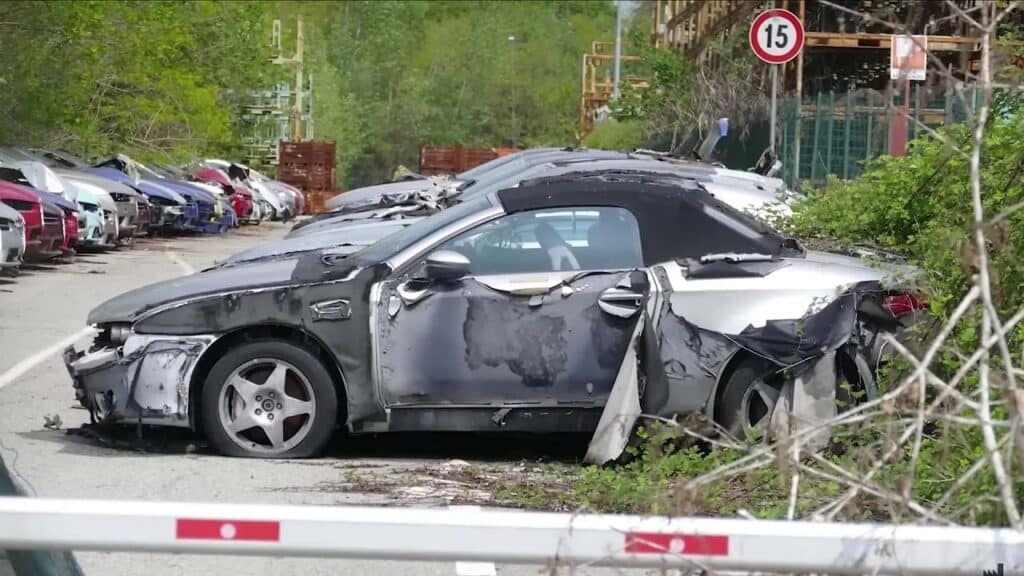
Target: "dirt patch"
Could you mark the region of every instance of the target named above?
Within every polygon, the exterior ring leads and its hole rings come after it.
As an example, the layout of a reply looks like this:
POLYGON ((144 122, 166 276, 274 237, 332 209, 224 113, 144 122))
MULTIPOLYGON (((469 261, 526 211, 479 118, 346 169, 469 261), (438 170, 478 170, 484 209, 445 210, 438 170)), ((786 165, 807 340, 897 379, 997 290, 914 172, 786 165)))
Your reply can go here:
MULTIPOLYGON (((417 466, 403 471, 384 464, 356 464, 336 465, 340 476, 338 480, 318 483, 310 489, 325 493, 348 493, 386 496, 389 502, 395 505, 469 505, 543 508, 557 510, 569 508, 556 504, 562 500, 556 496, 564 493, 570 488, 576 466, 566 464, 536 464, 524 462, 509 464, 475 464, 462 460, 449 460, 444 462, 417 466)), ((310 490, 294 488, 287 491, 305 491, 310 490)))

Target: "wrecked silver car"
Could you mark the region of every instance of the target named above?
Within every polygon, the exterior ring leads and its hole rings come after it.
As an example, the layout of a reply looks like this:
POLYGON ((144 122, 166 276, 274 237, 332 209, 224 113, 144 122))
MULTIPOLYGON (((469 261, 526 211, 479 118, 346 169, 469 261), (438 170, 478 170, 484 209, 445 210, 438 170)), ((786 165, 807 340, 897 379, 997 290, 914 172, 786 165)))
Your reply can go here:
POLYGON ((862 352, 892 318, 884 304, 893 294, 882 287, 883 273, 851 260, 809 252, 705 192, 697 182, 654 176, 583 173, 524 182, 518 187, 468 199, 351 254, 315 252, 218 268, 128 292, 93 309, 87 321, 100 331, 89 351, 64 350, 77 397, 97 421, 178 426, 200 431, 221 454, 256 457, 306 457, 320 452, 338 424, 354 432, 449 431, 593 432, 588 461, 603 462, 619 456, 640 412, 666 417, 698 412, 738 432, 767 426, 780 412, 810 405, 816 417, 836 409, 835 396, 840 380, 873 394, 873 378, 862 352))

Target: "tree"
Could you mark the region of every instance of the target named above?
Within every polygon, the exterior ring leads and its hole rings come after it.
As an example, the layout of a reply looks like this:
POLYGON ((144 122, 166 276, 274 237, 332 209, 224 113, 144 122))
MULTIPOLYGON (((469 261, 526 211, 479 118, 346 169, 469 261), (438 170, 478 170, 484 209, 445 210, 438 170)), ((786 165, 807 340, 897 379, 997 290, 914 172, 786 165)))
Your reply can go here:
POLYGON ((4 39, 5 56, 0 66, 6 96, 0 109, 10 121, 0 128, 0 139, 14 144, 70 147, 94 155, 125 150, 142 157, 179 158, 227 144, 233 140, 234 106, 250 87, 258 86, 266 55, 257 35, 264 28, 266 12, 258 4, 204 1, 193 2, 95 2, 57 3, 11 2, 5 5, 5 20, 0 26, 4 39))

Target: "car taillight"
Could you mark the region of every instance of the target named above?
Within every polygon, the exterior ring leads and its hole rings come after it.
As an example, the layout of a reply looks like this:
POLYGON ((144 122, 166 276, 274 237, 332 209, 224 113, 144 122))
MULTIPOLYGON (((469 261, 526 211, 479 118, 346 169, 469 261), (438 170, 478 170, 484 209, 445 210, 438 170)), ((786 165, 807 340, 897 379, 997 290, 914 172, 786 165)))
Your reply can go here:
POLYGON ((928 309, 928 304, 920 295, 908 293, 886 295, 883 301, 883 307, 894 316, 901 316, 912 312, 924 310, 928 309))

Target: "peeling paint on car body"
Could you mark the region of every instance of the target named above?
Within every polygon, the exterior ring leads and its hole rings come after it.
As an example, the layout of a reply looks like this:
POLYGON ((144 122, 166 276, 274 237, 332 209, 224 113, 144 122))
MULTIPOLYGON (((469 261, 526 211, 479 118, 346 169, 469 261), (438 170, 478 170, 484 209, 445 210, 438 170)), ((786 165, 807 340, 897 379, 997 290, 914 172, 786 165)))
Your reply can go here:
POLYGON ((714 416, 715 394, 729 365, 745 351, 792 370, 814 402, 792 403, 820 413, 822 389, 836 386, 817 376, 820 362, 844 346, 857 346, 857 304, 878 282, 879 272, 849 263, 817 260, 705 193, 698 184, 660 176, 574 174, 536 181, 469 201, 422 220, 383 241, 353 253, 324 249, 221 267, 129 292, 92 310, 88 321, 107 333, 98 350, 83 356, 68 350, 65 360, 86 405, 102 418, 189 426, 194 419, 188 399, 202 383, 193 372, 222 340, 253 330, 287 330, 318 350, 344 399, 345 424, 353 431, 446 430, 596 431, 590 461, 605 461, 622 448, 641 405, 645 412, 665 417, 701 411, 714 416), (587 214, 604 205, 631 212, 636 220, 642 261, 630 268, 471 275, 467 259, 428 275, 427 258, 452 238, 518 212, 576 207, 587 214), (687 271, 707 253, 766 253, 755 262, 724 262, 691 275, 687 271), (130 334, 121 346, 110 341, 114 326, 130 327, 130 334))
POLYGON ((122 421, 159 424, 182 427, 190 427, 189 386, 192 372, 199 357, 217 338, 212 335, 198 335, 186 337, 175 337, 130 335, 121 348, 107 347, 78 356, 71 348, 65 351, 65 359, 80 401, 90 411, 93 421, 122 421))

